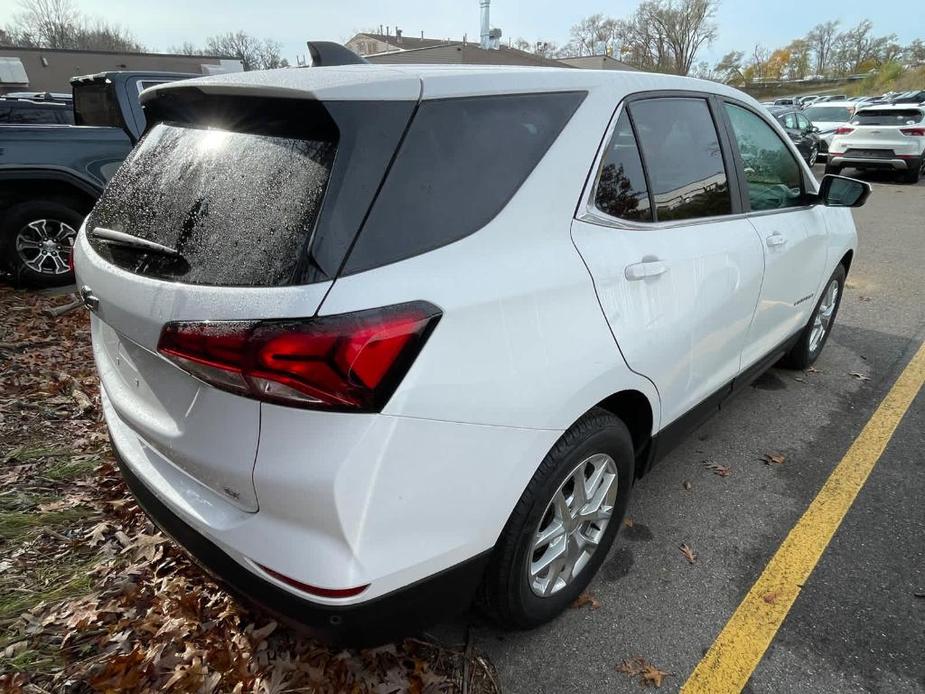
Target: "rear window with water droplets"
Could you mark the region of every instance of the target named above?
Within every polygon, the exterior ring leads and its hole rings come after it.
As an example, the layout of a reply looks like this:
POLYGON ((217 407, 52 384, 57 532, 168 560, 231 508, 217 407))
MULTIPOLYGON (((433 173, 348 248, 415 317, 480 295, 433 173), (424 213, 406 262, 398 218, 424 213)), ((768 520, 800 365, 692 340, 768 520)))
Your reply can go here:
POLYGON ((184 127, 161 123, 151 129, 114 176, 86 224, 92 247, 108 261, 137 274, 193 284, 228 286, 283 286, 296 283, 321 206, 336 151, 336 141, 305 140, 212 129, 184 127), (92 232, 99 227, 158 244, 165 249, 155 250, 122 237, 115 241, 92 232))

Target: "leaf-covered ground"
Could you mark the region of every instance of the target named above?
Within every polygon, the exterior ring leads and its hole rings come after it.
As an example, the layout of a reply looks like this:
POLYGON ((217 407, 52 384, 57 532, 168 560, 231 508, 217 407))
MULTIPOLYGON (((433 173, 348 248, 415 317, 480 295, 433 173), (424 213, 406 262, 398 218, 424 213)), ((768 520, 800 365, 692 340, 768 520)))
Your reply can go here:
POLYGON ((97 382, 93 367, 87 312, 80 310, 53 319, 42 312, 71 300, 0 287, 0 691, 44 692, 49 691, 358 692, 495 692, 491 665, 459 644, 450 647, 415 639, 366 651, 334 651, 273 621, 270 616, 235 602, 218 584, 205 576, 148 521, 131 499, 114 466, 100 412, 97 382))

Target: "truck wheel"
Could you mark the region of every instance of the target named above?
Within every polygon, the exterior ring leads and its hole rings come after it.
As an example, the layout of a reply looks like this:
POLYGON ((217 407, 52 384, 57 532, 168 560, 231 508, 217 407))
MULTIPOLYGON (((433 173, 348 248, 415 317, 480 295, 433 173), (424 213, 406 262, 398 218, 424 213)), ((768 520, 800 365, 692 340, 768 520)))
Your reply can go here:
POLYGON ((49 287, 66 285, 74 282, 74 275, 71 265, 71 254, 78 231, 85 216, 66 203, 51 201, 31 201, 15 205, 6 210, 0 222, 0 245, 2 256, 18 282, 32 287, 49 287))

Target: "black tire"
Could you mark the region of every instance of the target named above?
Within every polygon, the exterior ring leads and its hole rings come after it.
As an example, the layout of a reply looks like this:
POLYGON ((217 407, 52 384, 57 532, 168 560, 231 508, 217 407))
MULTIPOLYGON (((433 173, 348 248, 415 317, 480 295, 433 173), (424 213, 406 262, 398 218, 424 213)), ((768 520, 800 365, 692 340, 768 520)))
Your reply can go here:
POLYGON ((54 252, 58 259, 69 259, 70 250, 65 247, 74 245, 69 230, 77 231, 83 222, 84 214, 73 207, 71 203, 63 201, 29 201, 12 206, 4 212, 0 221, 0 255, 17 282, 31 287, 48 287, 68 285, 74 282, 74 274, 69 268, 62 272, 60 266, 52 257, 42 263, 34 262, 28 250, 20 251, 17 246, 18 239, 33 240, 26 235, 32 234, 29 228, 30 223, 40 220, 48 220, 47 228, 55 235, 59 233, 68 235, 54 252), (39 271, 28 263, 29 259, 45 271, 39 271))
POLYGON ((827 175, 831 174, 834 175, 840 175, 842 167, 839 165, 835 165, 827 163, 825 169, 824 173, 827 175))
POLYGON ((925 169, 925 156, 921 161, 913 163, 913 168, 903 173, 901 180, 907 183, 914 184, 919 182, 923 173, 923 169, 925 169))
POLYGON ((482 588, 483 606, 496 621, 506 628, 532 628, 552 619, 569 606, 586 587, 605 559, 622 522, 629 499, 634 473, 634 451, 631 437, 623 421, 604 410, 596 408, 585 415, 567 430, 544 459, 523 493, 500 536, 485 574, 482 588), (568 583, 547 597, 541 597, 533 592, 527 572, 528 553, 532 551, 533 540, 553 498, 579 464, 598 452, 611 456, 616 468, 617 494, 610 519, 605 528, 596 549, 587 562, 568 583))
POLYGON ((803 370, 812 365, 820 355, 832 331, 844 291, 846 272, 844 266, 840 264, 826 283, 810 317, 797 342, 781 361, 781 365, 787 368, 803 370), (810 346, 814 323, 828 289, 833 281, 837 282, 837 294, 833 311, 828 325, 821 339, 813 350, 810 346))

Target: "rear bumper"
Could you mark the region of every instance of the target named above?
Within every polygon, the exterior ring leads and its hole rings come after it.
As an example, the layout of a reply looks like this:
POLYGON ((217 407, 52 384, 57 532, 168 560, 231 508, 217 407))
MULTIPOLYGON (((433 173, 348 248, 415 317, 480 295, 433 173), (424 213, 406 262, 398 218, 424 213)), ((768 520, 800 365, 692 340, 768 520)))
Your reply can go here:
POLYGON ((341 606, 315 603, 283 589, 248 570, 215 544, 185 522, 155 496, 132 471, 118 451, 114 449, 117 461, 126 484, 143 510, 161 530, 187 551, 199 565, 222 582, 243 599, 260 605, 287 621, 304 626, 311 634, 329 642, 346 645, 363 646, 377 644, 409 634, 428 625, 459 613, 468 607, 480 582, 490 555, 488 551, 406 587, 365 602, 341 606))
POLYGON ((922 157, 908 158, 887 158, 859 157, 847 155, 829 154, 828 160, 831 165, 852 166, 871 168, 890 169, 902 171, 908 170, 913 168, 920 163, 922 157))

